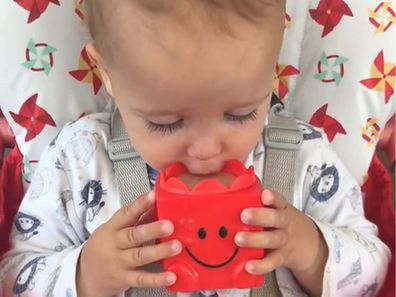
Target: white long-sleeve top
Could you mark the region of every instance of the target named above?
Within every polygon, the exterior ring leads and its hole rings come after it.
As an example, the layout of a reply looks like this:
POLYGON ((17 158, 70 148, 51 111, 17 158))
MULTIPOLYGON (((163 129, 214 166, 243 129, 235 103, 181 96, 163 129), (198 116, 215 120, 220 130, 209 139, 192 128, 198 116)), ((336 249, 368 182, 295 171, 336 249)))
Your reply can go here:
MULTIPOLYGON (((5 297, 15 296, 76 297, 76 269, 79 256, 84 243, 98 226, 106 222, 121 207, 121 203, 113 170, 113 165, 107 154, 107 144, 110 138, 110 112, 104 112, 90 115, 66 126, 50 144, 40 161, 31 184, 22 202, 15 218, 11 237, 12 247, 0 263, 0 292, 5 297)), ((359 186, 347 171, 321 134, 308 125, 300 123, 304 138, 303 144, 297 156, 293 205, 312 218, 322 233, 329 249, 329 254, 325 269, 322 296, 334 297, 373 296, 383 282, 390 257, 389 249, 377 238, 377 227, 364 218, 362 199, 359 186)), ((306 296, 287 269, 281 268, 276 271, 277 280, 282 292, 289 296, 306 296)), ((254 151, 246 158, 245 166, 253 165, 258 176, 262 176, 264 160, 264 146, 260 140, 254 151)), ((241 290, 221 290, 217 292, 219 297, 238 296, 246 296, 250 292, 241 290)))

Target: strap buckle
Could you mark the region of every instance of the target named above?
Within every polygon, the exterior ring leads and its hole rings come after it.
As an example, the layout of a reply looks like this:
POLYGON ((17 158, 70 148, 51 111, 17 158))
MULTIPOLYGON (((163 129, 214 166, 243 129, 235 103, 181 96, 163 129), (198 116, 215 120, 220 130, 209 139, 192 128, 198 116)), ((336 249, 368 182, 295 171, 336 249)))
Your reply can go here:
POLYGON ((269 115, 268 124, 265 130, 264 137, 264 143, 266 147, 271 148, 286 150, 299 150, 302 144, 302 133, 298 127, 295 119, 291 113, 284 110, 282 104, 277 104, 272 107, 269 115))
POLYGON ((126 137, 122 138, 111 139, 108 143, 107 147, 110 160, 114 161, 118 161, 131 159, 138 158, 140 157, 138 153, 134 150, 130 142, 130 139, 126 137))

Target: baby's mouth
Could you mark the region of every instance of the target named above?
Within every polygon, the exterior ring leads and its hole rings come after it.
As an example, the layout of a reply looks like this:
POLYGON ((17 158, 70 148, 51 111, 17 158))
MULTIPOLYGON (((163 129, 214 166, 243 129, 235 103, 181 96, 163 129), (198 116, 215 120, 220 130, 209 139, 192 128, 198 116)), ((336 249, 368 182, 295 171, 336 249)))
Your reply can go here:
POLYGON ((217 173, 221 172, 222 169, 224 164, 222 166, 204 165, 200 164, 203 166, 191 166, 185 165, 188 172, 192 174, 192 175, 203 176, 213 175, 217 173))

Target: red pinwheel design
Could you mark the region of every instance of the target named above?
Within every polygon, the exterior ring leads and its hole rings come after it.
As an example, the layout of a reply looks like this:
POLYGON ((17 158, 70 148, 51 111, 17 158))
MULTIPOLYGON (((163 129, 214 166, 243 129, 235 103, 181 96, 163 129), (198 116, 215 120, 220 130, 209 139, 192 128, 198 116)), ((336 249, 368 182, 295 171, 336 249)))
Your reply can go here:
POLYGON ((328 34, 333 31, 335 27, 339 24, 344 15, 349 16, 353 16, 352 12, 348 5, 342 0, 320 0, 317 8, 309 10, 310 15, 314 21, 323 26, 322 38, 328 34))
POLYGON ((280 100, 282 100, 287 96, 289 89, 289 78, 292 76, 300 74, 299 70, 294 67, 290 65, 281 65, 277 64, 276 67, 276 74, 273 80, 273 89, 275 93, 280 100))
POLYGON ((342 134, 346 135, 347 134, 345 130, 339 121, 332 117, 327 114, 327 110, 328 104, 325 104, 316 111, 312 116, 309 122, 310 124, 319 128, 322 128, 326 134, 329 141, 330 142, 332 142, 337 134, 342 134))
POLYGON ((385 103, 388 103, 391 97, 394 93, 395 80, 396 72, 396 64, 388 62, 385 62, 384 57, 383 50, 377 56, 374 61, 371 67, 371 78, 365 79, 360 81, 366 88, 374 90, 378 92, 383 92, 384 94, 385 103))
POLYGON ((27 133, 25 139, 25 143, 33 139, 42 132, 46 125, 57 127, 53 119, 47 111, 40 107, 36 104, 37 100, 38 94, 35 94, 25 101, 21 107, 18 114, 11 112, 10 113, 11 116, 16 123, 27 130, 27 133))
POLYGON ((40 17, 46 10, 50 2, 51 3, 60 6, 59 0, 14 0, 16 3, 25 9, 30 12, 27 23, 31 23, 40 17))
POLYGON ((78 70, 74 70, 69 72, 70 75, 77 80, 84 83, 92 84, 94 93, 96 95, 99 91, 102 85, 99 72, 96 66, 91 61, 85 48, 84 48, 81 53, 79 61, 78 70))

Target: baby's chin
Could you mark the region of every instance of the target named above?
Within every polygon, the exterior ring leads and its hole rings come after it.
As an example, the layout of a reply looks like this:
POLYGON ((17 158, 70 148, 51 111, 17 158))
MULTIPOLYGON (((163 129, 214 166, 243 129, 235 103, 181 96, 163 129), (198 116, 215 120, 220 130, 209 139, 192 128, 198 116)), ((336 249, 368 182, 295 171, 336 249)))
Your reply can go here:
POLYGON ((219 182, 228 188, 230 187, 235 178, 235 176, 231 174, 227 173, 219 172, 220 173, 216 173, 207 175, 197 175, 189 173, 187 173, 180 175, 179 179, 191 190, 198 184, 202 181, 205 180, 210 179, 215 180, 219 182))

